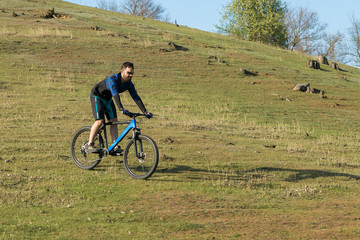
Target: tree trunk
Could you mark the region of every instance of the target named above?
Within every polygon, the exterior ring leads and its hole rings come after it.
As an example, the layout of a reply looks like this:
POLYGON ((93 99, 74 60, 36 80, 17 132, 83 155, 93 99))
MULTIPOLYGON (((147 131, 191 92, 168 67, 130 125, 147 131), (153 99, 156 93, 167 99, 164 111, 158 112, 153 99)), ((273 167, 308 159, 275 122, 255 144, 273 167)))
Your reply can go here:
POLYGON ((308 60, 307 65, 309 68, 318 69, 320 69, 320 63, 318 61, 314 60, 308 60))
POLYGON ((329 64, 327 58, 324 56, 320 56, 322 55, 318 56, 318 60, 320 64, 330 65, 329 64))
POLYGON ((336 70, 340 70, 340 69, 338 64, 334 62, 332 62, 330 66, 330 68, 332 68, 336 70))

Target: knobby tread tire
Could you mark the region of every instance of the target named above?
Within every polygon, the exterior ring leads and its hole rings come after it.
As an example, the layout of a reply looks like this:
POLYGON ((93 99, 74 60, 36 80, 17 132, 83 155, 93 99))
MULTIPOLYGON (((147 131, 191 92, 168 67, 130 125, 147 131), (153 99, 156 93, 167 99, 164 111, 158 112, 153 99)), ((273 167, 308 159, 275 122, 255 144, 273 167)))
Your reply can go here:
MULTIPOLYGON (((84 164, 80 161, 79 157, 84 157, 79 148, 79 146, 87 142, 81 142, 80 143, 81 139, 77 139, 84 134, 88 137, 90 133, 91 128, 90 126, 86 126, 77 130, 73 136, 70 145, 70 152, 71 158, 75 164, 77 166, 82 169, 88 170, 92 169, 97 166, 100 163, 101 159, 100 153, 99 155, 95 155, 94 153, 87 153, 90 154, 94 154, 92 155, 95 159, 88 164, 84 164)), ((99 143, 100 147, 102 148, 104 147, 104 143, 103 138, 99 133, 96 138, 99 143)))
POLYGON ((150 144, 151 148, 152 159, 149 159, 149 164, 150 162, 151 166, 147 171, 140 175, 132 170, 130 165, 129 167, 129 159, 132 154, 135 154, 134 143, 134 138, 129 141, 126 146, 124 150, 124 161, 123 161, 125 169, 129 175, 135 179, 146 179, 150 177, 155 171, 157 167, 159 160, 159 155, 158 148, 154 140, 149 137, 150 136, 142 135, 138 135, 138 137, 142 142, 143 140, 143 145, 146 144, 150 144))

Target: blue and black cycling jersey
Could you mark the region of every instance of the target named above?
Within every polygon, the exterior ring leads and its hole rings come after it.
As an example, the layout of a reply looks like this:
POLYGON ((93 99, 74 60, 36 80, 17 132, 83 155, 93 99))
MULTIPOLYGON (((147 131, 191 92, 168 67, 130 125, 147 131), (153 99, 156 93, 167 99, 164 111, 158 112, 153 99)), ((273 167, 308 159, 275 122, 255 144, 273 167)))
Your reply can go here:
POLYGON ((121 83, 121 73, 119 73, 109 76, 102 81, 95 85, 93 89, 92 88, 92 93, 96 96, 108 101, 110 100, 118 94, 128 90, 131 96, 135 102, 139 100, 140 100, 140 98, 135 89, 135 85, 131 82, 121 83))
POLYGON ((122 110, 123 108, 122 104, 120 100, 119 94, 125 91, 129 91, 129 92, 131 96, 138 106, 143 113, 145 113, 146 109, 141 99, 137 93, 137 92, 134 85, 131 81, 123 83, 121 81, 121 73, 117 73, 119 74, 114 74, 110 76, 109 76, 97 84, 95 85, 91 91, 92 95, 93 95, 102 99, 106 101, 111 101, 113 97, 119 109, 122 110))

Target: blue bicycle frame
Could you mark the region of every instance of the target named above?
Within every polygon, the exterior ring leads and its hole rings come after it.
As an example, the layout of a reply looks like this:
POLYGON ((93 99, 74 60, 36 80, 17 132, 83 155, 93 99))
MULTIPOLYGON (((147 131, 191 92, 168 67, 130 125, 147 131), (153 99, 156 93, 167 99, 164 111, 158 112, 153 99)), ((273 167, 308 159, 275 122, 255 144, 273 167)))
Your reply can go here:
POLYGON ((108 148, 107 147, 108 146, 107 141, 106 130, 104 127, 104 132, 106 144, 106 148, 107 148, 110 153, 118 143, 121 142, 128 132, 133 129, 133 130, 137 129, 136 124, 135 118, 129 123, 129 121, 121 122, 112 122, 114 123, 109 122, 104 125, 116 125, 130 123, 129 124, 125 129, 112 145, 108 148))

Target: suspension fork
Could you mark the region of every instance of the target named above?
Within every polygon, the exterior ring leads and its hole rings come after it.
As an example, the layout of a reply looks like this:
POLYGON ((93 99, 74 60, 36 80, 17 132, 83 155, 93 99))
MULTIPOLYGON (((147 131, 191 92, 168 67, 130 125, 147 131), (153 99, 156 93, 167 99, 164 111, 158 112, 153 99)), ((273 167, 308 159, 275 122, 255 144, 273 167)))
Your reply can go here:
POLYGON ((140 134, 141 136, 141 132, 139 128, 134 128, 133 131, 134 146, 135 150, 135 156, 138 158, 142 157, 140 155, 141 152, 142 154, 143 152, 143 148, 142 141, 139 137, 140 134), (137 142, 139 142, 140 147, 139 151, 140 149, 140 154, 139 152, 138 151, 137 142))

